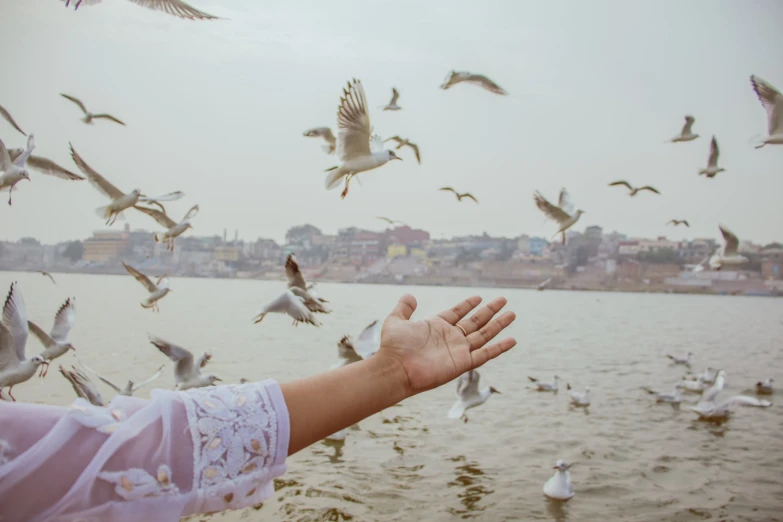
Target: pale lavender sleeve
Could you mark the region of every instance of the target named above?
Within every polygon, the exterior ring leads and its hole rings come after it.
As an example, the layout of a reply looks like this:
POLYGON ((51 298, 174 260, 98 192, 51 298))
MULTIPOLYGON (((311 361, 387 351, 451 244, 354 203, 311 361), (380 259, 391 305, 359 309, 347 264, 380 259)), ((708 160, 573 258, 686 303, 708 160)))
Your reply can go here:
POLYGON ((259 503, 273 493, 273 479, 285 473, 289 437, 288 412, 279 384, 272 380, 256 383, 203 388, 180 392, 153 390, 150 400, 118 396, 105 408, 96 407, 79 398, 69 407, 0 402, 0 522, 74 522, 128 522, 142 520, 177 522, 182 516, 241 508, 259 503))

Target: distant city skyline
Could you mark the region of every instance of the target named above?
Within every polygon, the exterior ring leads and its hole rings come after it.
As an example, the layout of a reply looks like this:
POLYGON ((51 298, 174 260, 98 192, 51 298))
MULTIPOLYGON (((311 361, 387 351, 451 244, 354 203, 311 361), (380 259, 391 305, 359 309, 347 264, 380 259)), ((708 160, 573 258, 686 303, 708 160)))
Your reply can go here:
MULTIPOLYGON (((766 115, 748 80, 753 73, 783 91, 779 52, 783 47, 781 2, 692 1, 624 2, 610 0, 549 2, 395 1, 200 0, 198 7, 225 19, 195 24, 123 2, 106 2, 74 11, 53 0, 6 1, 0 23, 0 46, 11 51, 4 60, 5 82, 0 102, 26 131, 35 133, 38 154, 76 171, 67 149, 70 141, 88 164, 125 192, 138 188, 150 196, 181 189, 186 197, 165 207, 177 220, 195 203, 202 208, 189 233, 208 236, 236 229, 246 238, 268 237, 280 242, 291 223, 315 222, 327 234, 349 226, 378 230, 375 216, 383 215, 429 231, 434 238, 482 234, 511 237, 524 233, 549 238, 557 230, 532 203, 534 190, 554 201, 561 186, 568 189, 576 206, 586 211, 577 227, 596 225, 637 237, 720 237, 721 222, 741 239, 763 244, 782 241, 783 145, 754 149, 749 138, 766 132, 766 115), (408 149, 400 151, 403 159, 359 176, 346 200, 324 189, 324 171, 339 161, 321 150, 322 141, 302 136, 309 127, 336 126, 336 112, 342 89, 351 77, 363 80, 373 127, 384 139, 397 134, 421 146, 421 166, 408 149), (510 93, 500 97, 469 84, 443 91, 438 87, 452 68, 485 74, 510 93), (78 108, 59 94, 77 95, 89 107, 120 117, 128 127, 105 122, 85 126, 78 108), (706 164, 712 134, 718 138, 724 171, 711 180, 697 174, 706 164), (642 193, 632 198, 606 184, 621 179, 655 186, 662 194, 642 193), (664 144, 681 130, 685 114, 694 115, 697 141, 664 144), (451 194, 437 192, 443 185, 474 194, 480 203, 457 202, 451 194), (394 86, 399 90, 401 111, 382 112, 394 86), (688 219, 692 229, 666 227, 669 219, 688 219), (48 37, 30 39, 30 26, 48 37)), ((94 210, 108 201, 85 181, 61 181, 34 172, 14 190, 13 207, 0 197, 1 240, 36 237, 47 243, 86 237, 103 225, 94 210)), ((0 118, 0 136, 9 148, 24 146, 24 138, 0 118)), ((150 218, 134 211, 125 214, 133 229, 159 230, 150 218)))

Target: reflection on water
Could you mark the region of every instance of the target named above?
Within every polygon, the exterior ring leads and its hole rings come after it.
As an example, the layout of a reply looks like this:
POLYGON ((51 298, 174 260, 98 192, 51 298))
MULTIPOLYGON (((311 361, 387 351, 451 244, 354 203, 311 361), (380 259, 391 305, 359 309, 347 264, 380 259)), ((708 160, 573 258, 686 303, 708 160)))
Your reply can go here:
MULTIPOLYGON (((145 338, 149 331, 198 352, 211 351, 210 371, 231 384, 241 378, 291 380, 323 371, 335 362, 337 340, 386 315, 403 292, 413 292, 419 303, 418 318, 439 312, 469 294, 505 295, 519 318, 509 334, 517 336, 520 346, 482 368, 482 377, 504 392, 479 408, 469 423, 451 421, 445 416, 454 399, 454 383, 416 397, 361 422, 361 429, 349 429, 343 443, 318 443, 287 459, 288 473, 275 482, 275 494, 259 508, 195 518, 225 522, 276 520, 446 521, 467 516, 489 521, 532 520, 695 520, 691 509, 717 520, 780 520, 783 416, 778 403, 767 409, 740 408, 721 425, 697 421, 685 402, 680 411, 653 404, 654 398, 638 388, 672 389, 686 369, 670 366, 664 354, 693 352, 695 365, 726 368, 728 376, 727 394, 738 394, 768 375, 782 382, 780 300, 760 298, 605 293, 597 306, 595 293, 453 288, 319 284, 319 291, 333 306, 322 327, 292 327, 286 317, 269 317, 258 326, 249 320, 260 304, 278 296, 284 282, 188 279, 174 279, 175 290, 159 315, 138 307, 138 283, 130 277, 57 274, 58 286, 35 274, 0 273, 0 285, 19 280, 31 320, 46 320, 66 297, 77 296, 78 308, 72 339, 81 360, 113 382, 131 375, 150 375, 165 361, 166 370, 153 386, 172 389, 173 367, 145 338), (596 395, 587 415, 579 415, 568 407, 568 395, 526 391, 527 376, 553 376, 590 384, 596 395), (577 495, 564 506, 543 505, 542 488, 556 459, 580 461, 572 476, 577 495)), ((70 385, 55 372, 43 380, 35 379, 13 389, 18 399, 67 405, 75 399, 70 385)), ((69 353, 61 363, 76 364, 69 353)), ((106 399, 114 394, 100 384, 106 399)), ((151 386, 138 394, 148 398, 151 386)))
POLYGON ((545 499, 547 512, 551 518, 557 522, 562 522, 568 519, 567 511, 567 507, 568 501, 564 501, 552 499, 544 496, 545 499))

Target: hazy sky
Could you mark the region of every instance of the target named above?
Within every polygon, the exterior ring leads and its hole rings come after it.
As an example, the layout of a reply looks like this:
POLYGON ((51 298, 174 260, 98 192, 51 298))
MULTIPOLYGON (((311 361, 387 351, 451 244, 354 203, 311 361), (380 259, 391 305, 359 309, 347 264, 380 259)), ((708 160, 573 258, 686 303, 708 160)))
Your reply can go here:
MULTIPOLYGON (((587 211, 577 228, 595 224, 635 236, 718 237, 717 224, 724 223, 742 239, 766 242, 783 239, 783 145, 754 150, 748 139, 766 131, 766 116, 748 81, 754 73, 783 90, 783 3, 720 1, 540 1, 192 0, 192 5, 229 20, 192 22, 145 9, 123 0, 109 0, 73 11, 57 0, 4 0, 0 9, 0 48, 4 49, 0 102, 26 131, 35 133, 38 153, 75 170, 68 152, 69 140, 91 166, 125 192, 137 187, 148 194, 182 190, 187 197, 167 207, 176 221, 196 202, 202 208, 191 233, 209 235, 237 229, 244 240, 268 237, 281 240, 289 226, 311 222, 330 234, 347 225, 381 230, 380 214, 429 230, 434 236, 481 233, 514 236, 524 233, 550 236, 555 229, 534 206, 531 195, 538 189, 554 201, 561 186, 568 188, 577 207, 587 211), (364 82, 375 130, 384 137, 399 134, 421 144, 422 166, 405 150, 404 160, 361 175, 346 200, 324 189, 324 170, 338 161, 321 150, 322 142, 301 136, 310 126, 336 126, 336 110, 343 85, 354 76, 364 82), (445 92, 439 86, 451 68, 486 74, 511 93, 504 98, 463 83, 445 92), (104 121, 92 126, 81 124, 79 108, 59 96, 60 91, 80 97, 95 112, 107 111, 127 122, 127 128, 104 121), (718 135, 724 171, 711 181, 696 175, 707 159, 710 135, 718 135), (699 140, 681 144, 663 144, 680 130, 685 113, 694 114, 699 140), (634 198, 606 183, 618 179, 657 186, 662 196, 644 193, 634 198), (462 203, 436 190, 445 184, 474 194, 481 204, 462 203), (393 85, 400 91, 402 111, 384 114, 377 108, 387 102, 393 85), (664 226, 671 217, 691 220, 691 230, 664 226)), ((104 226, 93 210, 108 201, 86 182, 67 182, 33 173, 31 182, 20 182, 11 208, 0 193, 0 240, 32 235, 48 242, 85 237, 104 226)), ((0 135, 9 148, 23 146, 24 138, 0 119, 0 135)), ((144 214, 126 212, 132 228, 158 229, 144 214)))

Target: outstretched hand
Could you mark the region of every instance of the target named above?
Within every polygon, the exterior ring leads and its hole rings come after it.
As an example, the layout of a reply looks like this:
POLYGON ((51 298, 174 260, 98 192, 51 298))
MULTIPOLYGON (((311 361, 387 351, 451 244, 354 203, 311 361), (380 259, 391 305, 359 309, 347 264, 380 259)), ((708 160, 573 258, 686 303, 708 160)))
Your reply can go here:
POLYGON ((487 344, 516 319, 514 312, 506 312, 495 317, 506 304, 506 298, 498 297, 469 317, 466 316, 481 303, 481 297, 474 296, 433 317, 415 322, 410 319, 417 306, 416 298, 407 293, 400 300, 392 312, 384 322, 381 334, 381 345, 377 356, 387 358, 399 365, 407 381, 407 396, 429 390, 451 381, 465 372, 479 367, 515 346, 517 341, 511 337, 492 344, 487 344))

